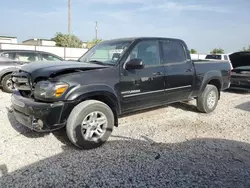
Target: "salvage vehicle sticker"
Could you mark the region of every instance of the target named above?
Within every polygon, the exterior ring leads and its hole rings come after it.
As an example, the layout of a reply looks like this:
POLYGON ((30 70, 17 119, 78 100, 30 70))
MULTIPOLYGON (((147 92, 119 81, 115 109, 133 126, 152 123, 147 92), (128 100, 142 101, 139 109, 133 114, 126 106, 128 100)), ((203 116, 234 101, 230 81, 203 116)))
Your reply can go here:
POLYGON ((122 53, 123 51, 123 49, 112 49, 114 50, 110 50, 109 53, 122 53))

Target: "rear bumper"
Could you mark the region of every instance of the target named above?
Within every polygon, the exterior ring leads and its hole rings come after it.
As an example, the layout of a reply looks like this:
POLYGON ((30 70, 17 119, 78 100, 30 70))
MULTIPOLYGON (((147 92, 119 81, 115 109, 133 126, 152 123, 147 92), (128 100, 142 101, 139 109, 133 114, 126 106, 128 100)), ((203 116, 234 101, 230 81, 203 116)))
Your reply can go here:
POLYGON ((26 98, 21 96, 19 92, 16 92, 12 94, 11 101, 14 115, 17 121, 27 127, 33 130, 40 132, 46 132, 56 130, 61 128, 65 126, 66 124, 67 118, 74 106, 74 102, 66 103, 67 102, 46 103, 40 102, 36 102, 32 99, 26 98))
POLYGON ((248 90, 250 90, 250 77, 248 81, 248 79, 243 79, 231 78, 231 83, 230 88, 233 89, 248 90))

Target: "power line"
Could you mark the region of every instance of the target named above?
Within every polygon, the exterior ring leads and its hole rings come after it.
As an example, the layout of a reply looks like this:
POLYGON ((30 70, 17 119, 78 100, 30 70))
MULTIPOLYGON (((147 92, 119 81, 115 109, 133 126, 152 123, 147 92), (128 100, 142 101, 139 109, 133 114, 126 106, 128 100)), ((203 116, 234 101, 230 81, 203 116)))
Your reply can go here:
POLYGON ((97 41, 98 35, 98 22, 96 20, 95 25, 96 23, 95 28, 95 38, 97 41))
POLYGON ((71 0, 68 0, 68 34, 72 33, 71 32, 71 0))

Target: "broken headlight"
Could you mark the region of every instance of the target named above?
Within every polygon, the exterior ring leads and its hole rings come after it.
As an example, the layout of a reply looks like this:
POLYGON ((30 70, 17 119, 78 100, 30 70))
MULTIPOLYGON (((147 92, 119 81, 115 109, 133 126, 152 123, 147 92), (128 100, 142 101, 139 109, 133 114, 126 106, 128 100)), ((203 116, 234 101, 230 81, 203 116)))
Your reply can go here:
POLYGON ((35 87, 34 94, 35 98, 40 98, 49 99, 58 98, 62 96, 68 88, 70 86, 66 83, 62 82, 55 82, 45 81, 41 81, 37 83, 35 87))

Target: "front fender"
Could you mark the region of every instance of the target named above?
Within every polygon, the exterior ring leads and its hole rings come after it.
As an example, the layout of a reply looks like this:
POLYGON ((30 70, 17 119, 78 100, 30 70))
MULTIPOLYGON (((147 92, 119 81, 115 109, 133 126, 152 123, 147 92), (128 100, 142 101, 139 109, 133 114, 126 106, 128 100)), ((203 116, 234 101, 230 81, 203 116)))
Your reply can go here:
POLYGON ((107 85, 101 84, 92 84, 90 85, 78 86, 73 89, 68 93, 66 94, 65 99, 70 101, 72 100, 76 100, 81 101, 87 98, 98 96, 103 96, 108 98, 116 107, 117 112, 120 113, 121 111, 121 107, 119 101, 119 99, 114 89, 111 87, 107 85))
POLYGON ((12 73, 15 71, 19 70, 19 68, 15 67, 8 67, 10 68, 2 69, 0 72, 0 80, 2 80, 3 76, 7 74, 12 73))

